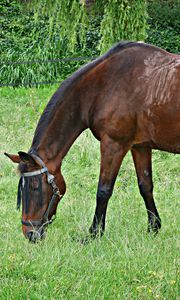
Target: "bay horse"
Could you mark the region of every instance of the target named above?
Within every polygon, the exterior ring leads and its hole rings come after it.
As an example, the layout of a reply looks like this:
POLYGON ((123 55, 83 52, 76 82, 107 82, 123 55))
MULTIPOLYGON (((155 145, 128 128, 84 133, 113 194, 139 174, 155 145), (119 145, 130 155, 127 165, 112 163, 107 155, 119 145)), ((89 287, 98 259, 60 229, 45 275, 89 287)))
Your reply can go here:
POLYGON ((52 220, 60 200, 65 193, 66 187, 61 171, 61 163, 74 141, 85 129, 89 128, 96 139, 100 141, 101 158, 100 171, 96 200, 96 208, 92 224, 90 228, 90 236, 102 235, 105 229, 105 220, 108 201, 112 194, 115 181, 123 159, 130 149, 136 170, 140 193, 144 200, 148 216, 148 229, 156 233, 161 228, 161 221, 153 197, 152 167, 151 162, 152 148, 173 153, 180 154, 180 55, 169 53, 155 46, 140 42, 124 42, 116 45, 105 54, 84 66, 63 82, 59 88, 51 98, 39 120, 30 149, 27 153, 21 151, 16 155, 4 153, 14 162, 18 163, 21 176, 18 187, 18 208, 22 202, 22 229, 24 234, 29 240, 34 242, 43 237, 45 228, 52 220))

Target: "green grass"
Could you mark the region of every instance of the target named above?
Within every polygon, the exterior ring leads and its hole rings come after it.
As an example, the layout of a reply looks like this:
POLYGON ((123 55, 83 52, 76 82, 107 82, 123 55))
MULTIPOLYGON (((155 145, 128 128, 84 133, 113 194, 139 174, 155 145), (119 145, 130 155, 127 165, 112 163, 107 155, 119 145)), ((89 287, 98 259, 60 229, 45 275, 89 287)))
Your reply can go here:
POLYGON ((74 144, 63 162, 62 171, 67 184, 67 192, 58 208, 56 221, 49 227, 46 239, 41 243, 34 245, 29 243, 22 234, 20 221, 21 215, 15 209, 18 178, 16 167, 4 156, 2 152, 16 153, 21 150, 27 151, 30 146, 37 121, 45 105, 57 87, 53 86, 48 88, 34 89, 20 89, 4 88, 0 90, 0 146, 1 150, 0 169, 0 299, 48 299, 93 300, 130 299, 145 300, 158 299, 177 300, 179 288, 179 193, 180 189, 179 166, 179 156, 161 152, 154 152, 153 159, 154 194, 162 222, 162 229, 156 238, 147 232, 147 218, 144 204, 138 190, 134 168, 130 154, 125 159, 115 185, 114 193, 109 202, 107 217, 106 232, 102 239, 98 239, 86 245, 80 244, 77 239, 86 236, 93 217, 95 206, 95 197, 98 179, 99 167, 99 144, 89 132, 85 131, 74 144))

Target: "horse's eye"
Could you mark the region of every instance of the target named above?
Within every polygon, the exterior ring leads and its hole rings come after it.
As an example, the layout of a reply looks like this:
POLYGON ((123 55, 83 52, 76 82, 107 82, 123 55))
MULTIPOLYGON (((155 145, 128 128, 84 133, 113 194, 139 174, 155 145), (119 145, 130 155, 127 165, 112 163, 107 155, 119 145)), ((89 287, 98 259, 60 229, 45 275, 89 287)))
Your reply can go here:
POLYGON ((34 190, 38 190, 39 186, 39 182, 38 178, 32 178, 31 183, 31 188, 34 190))

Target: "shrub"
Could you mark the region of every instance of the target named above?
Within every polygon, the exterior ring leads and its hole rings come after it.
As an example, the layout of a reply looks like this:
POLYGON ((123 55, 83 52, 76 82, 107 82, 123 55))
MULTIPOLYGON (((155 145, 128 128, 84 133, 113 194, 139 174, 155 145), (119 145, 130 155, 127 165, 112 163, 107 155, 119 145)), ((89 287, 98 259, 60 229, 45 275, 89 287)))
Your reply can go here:
POLYGON ((176 53, 180 52, 180 29, 179 6, 179 0, 148 0, 148 9, 149 19, 148 21, 149 25, 147 42, 156 45, 165 49, 168 51, 176 53))

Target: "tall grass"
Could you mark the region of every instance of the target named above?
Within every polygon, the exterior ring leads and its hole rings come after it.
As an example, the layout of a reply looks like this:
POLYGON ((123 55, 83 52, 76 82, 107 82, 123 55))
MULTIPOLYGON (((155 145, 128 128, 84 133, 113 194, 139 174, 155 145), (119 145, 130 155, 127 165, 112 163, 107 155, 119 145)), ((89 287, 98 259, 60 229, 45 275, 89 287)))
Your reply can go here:
POLYGON ((20 214, 15 209, 18 178, 16 166, 3 156, 3 152, 16 153, 20 150, 28 150, 31 142, 37 121, 46 103, 57 87, 53 86, 49 88, 37 89, 19 89, 5 88, 1 89, 0 112, 0 146, 1 150, 0 171, 0 299, 68 299, 73 300, 88 299, 109 300, 113 299, 146 300, 158 299, 177 300, 179 289, 179 194, 180 187, 179 174, 179 156, 161 152, 154 152, 153 159, 153 172, 155 189, 154 193, 157 205, 162 221, 162 231, 155 237, 147 233, 147 218, 143 201, 139 195, 134 168, 130 155, 125 158, 115 185, 114 193, 109 203, 107 218, 106 232, 103 238, 95 240, 85 246, 76 241, 87 234, 93 216, 95 205, 95 196, 99 171, 99 144, 89 132, 85 131, 74 144, 63 162, 62 171, 67 183, 67 191, 58 208, 56 221, 49 227, 46 238, 43 242, 35 245, 30 244, 21 233, 20 214))

